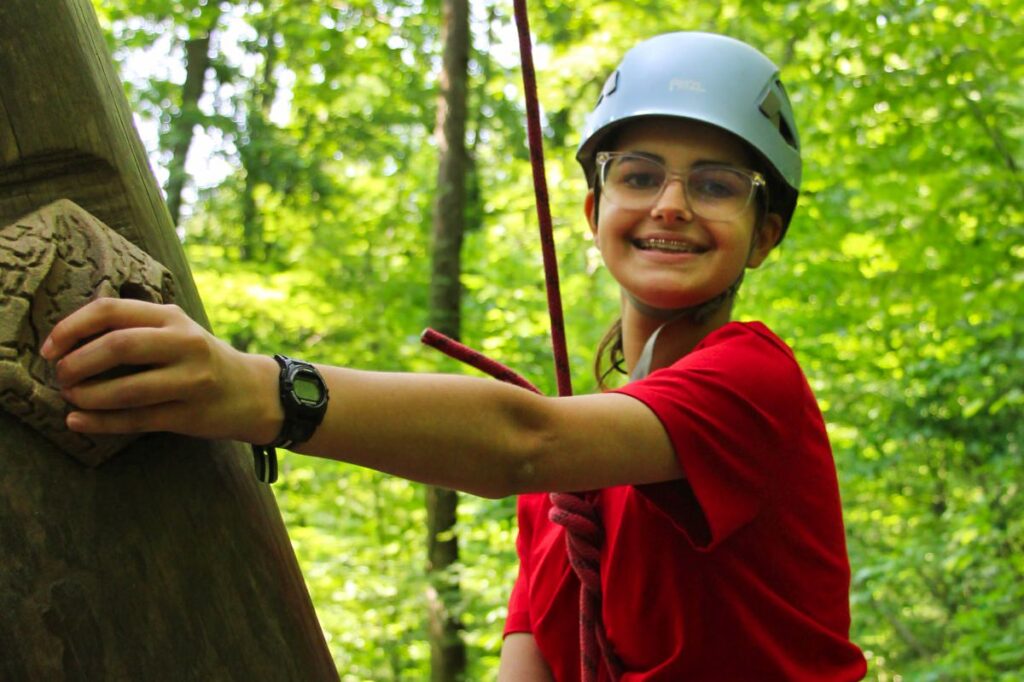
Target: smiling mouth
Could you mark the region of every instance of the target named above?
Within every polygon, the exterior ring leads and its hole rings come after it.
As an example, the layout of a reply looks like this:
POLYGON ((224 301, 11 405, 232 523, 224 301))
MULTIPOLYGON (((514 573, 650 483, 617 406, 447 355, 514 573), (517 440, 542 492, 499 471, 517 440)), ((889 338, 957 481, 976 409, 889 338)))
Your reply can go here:
POLYGON ((698 254, 706 252, 708 249, 690 243, 679 241, 656 238, 649 239, 639 239, 633 240, 633 244, 641 250, 658 251, 677 253, 687 253, 698 254))

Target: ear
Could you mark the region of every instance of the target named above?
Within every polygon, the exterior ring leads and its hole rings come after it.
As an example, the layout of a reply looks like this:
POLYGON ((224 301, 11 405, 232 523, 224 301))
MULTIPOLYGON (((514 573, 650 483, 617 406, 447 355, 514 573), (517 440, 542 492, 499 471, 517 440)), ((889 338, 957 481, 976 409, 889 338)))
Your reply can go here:
POLYGON ((597 224, 595 218, 596 203, 594 190, 590 189, 587 193, 584 200, 584 212, 591 230, 592 235, 596 237, 597 233, 597 224))
POLYGON ((755 236, 756 242, 747 263, 747 267, 756 268, 760 266, 777 243, 782 232, 782 217, 776 213, 767 213, 764 218, 760 227, 755 236))

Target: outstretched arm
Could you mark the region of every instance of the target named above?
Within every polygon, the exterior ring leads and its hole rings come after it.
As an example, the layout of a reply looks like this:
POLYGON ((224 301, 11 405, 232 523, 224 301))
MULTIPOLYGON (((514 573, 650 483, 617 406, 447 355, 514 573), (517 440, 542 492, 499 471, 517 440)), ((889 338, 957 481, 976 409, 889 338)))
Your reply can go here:
MULTIPOLYGON (((298 452, 351 462, 414 480, 493 497, 525 492, 585 490, 630 483, 640 484, 679 478, 683 475, 663 426, 644 404, 624 395, 609 394, 549 399, 493 380, 453 375, 368 372, 320 365, 332 397, 323 423, 310 441, 297 447, 298 452)), ((41 352, 53 362, 66 399, 78 408, 68 416, 69 429, 93 433, 169 431, 209 438, 227 438, 256 443, 272 442, 284 420, 277 392, 278 365, 269 357, 242 353, 204 331, 178 308, 128 300, 99 299, 76 312, 56 326, 41 352), (141 366, 141 372, 105 379, 101 374, 120 365, 141 366)))

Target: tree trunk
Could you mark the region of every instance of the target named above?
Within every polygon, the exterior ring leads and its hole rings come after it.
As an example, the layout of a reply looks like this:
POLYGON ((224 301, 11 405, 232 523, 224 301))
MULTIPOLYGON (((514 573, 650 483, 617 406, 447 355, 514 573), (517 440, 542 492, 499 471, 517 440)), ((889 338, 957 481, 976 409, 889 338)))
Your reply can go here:
MULTIPOLYGON (((0 416, 0 680, 334 680, 338 679, 271 492, 255 481, 251 456, 238 445, 157 434, 135 440, 98 469, 84 466, 8 411, 0 416)), ((70 198, 165 266, 173 277, 176 302, 198 320, 207 323, 184 256, 140 142, 89 0, 3 0, 0 4, 0 226, 14 224, 19 217, 59 198, 70 198)), ((17 279, 17 265, 5 265, 6 282, 17 279)), ((36 339, 30 337, 29 360, 38 363, 36 339)), ((20 351, 0 346, 0 361, 20 351)), ((103 265, 86 262, 80 266, 94 272, 103 265)))
POLYGON ((270 2, 266 6, 267 17, 256 25, 266 42, 262 52, 263 64, 253 83, 246 116, 246 139, 239 149, 241 161, 246 175, 241 200, 243 231, 241 259, 245 261, 266 261, 266 249, 263 221, 256 195, 257 189, 265 180, 267 167, 270 162, 270 149, 272 142, 268 136, 270 132, 269 118, 276 94, 276 87, 274 83, 274 71, 277 65, 276 34, 277 30, 276 10, 270 2))
MULTIPOLYGON (((469 36, 468 0, 444 0, 442 33, 443 53, 437 123, 435 134, 439 150, 439 169, 433 217, 433 245, 430 296, 430 326, 451 337, 458 338, 460 333, 461 267, 461 248, 465 229, 467 153, 465 144, 466 128, 469 36)), ((458 541, 454 531, 457 512, 458 496, 454 491, 430 487, 427 491, 428 526, 428 569, 431 580, 431 590, 428 596, 429 632, 431 647, 431 678, 433 682, 450 682, 464 679, 466 663, 465 647, 460 635, 458 574, 453 569, 458 560, 458 541)))
POLYGON ((166 186, 167 206, 174 226, 179 224, 183 189, 187 180, 186 163, 188 154, 194 135, 194 128, 200 117, 199 102, 204 89, 206 72, 211 62, 209 53, 211 29, 203 35, 185 41, 185 56, 186 78, 182 88, 182 96, 179 114, 171 122, 169 137, 172 156, 168 168, 168 178, 166 186))

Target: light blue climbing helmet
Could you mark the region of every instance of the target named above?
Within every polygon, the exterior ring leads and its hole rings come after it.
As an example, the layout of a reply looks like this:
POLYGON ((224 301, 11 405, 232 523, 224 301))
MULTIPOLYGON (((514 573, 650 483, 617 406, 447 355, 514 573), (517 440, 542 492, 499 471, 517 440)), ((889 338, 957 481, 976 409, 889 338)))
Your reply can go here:
POLYGON ((801 177, 801 158, 799 138, 790 101, 780 80, 778 67, 758 50, 740 41, 720 35, 697 32, 676 32, 657 36, 639 44, 627 52, 619 66, 606 81, 595 108, 587 118, 577 157, 591 186, 595 180, 596 155, 607 136, 623 123, 646 117, 677 117, 705 122, 730 132, 749 144, 764 161, 768 172, 769 210, 780 214, 783 220, 782 241, 796 205, 801 177))

